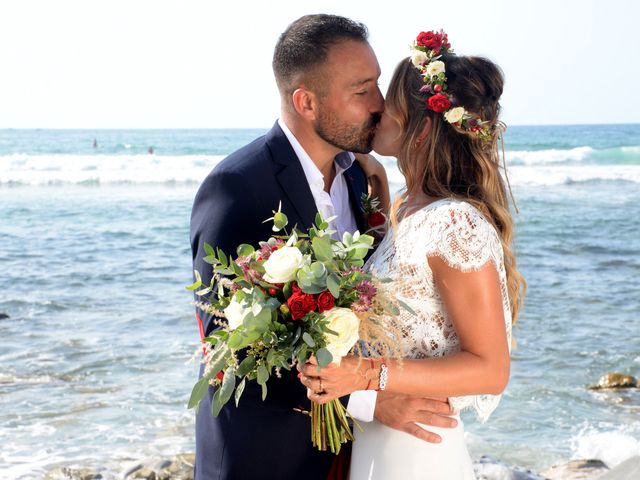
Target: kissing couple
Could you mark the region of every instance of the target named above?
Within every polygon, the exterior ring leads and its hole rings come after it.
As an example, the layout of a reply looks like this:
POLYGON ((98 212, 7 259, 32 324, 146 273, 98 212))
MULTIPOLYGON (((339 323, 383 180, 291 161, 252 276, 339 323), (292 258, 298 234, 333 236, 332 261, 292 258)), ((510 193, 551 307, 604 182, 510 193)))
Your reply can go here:
MULTIPOLYGON (((496 407, 509 378, 511 328, 516 319, 525 287, 512 250, 513 224, 506 187, 500 172, 499 143, 504 130, 499 115, 504 76, 498 66, 482 57, 455 55, 444 31, 417 32, 410 57, 400 60, 384 99, 377 82, 381 72, 364 25, 338 15, 307 15, 293 22, 279 38, 273 55, 273 68, 281 100, 281 115, 270 131, 222 160, 202 183, 195 198, 191 220, 191 243, 194 266, 208 285, 212 270, 205 262, 204 242, 232 254, 240 244, 256 245, 271 235, 271 226, 264 221, 280 203, 291 224, 308 230, 318 212, 333 220, 331 226, 340 239, 343 233, 368 230, 363 193, 377 197, 390 220, 386 234, 364 266, 370 273, 390 279, 392 292, 411 308, 393 318, 403 359, 343 357, 342 362, 320 369, 312 360, 269 380, 267 397, 263 402, 260 387, 254 381, 247 384, 240 404, 227 403, 216 418, 211 413, 212 386, 202 401, 196 419, 196 455, 195 476, 196 480, 307 479, 346 478, 359 479, 473 479, 474 475, 459 411, 472 408, 483 421, 496 407), (323 403, 339 398, 362 427, 355 435, 350 458, 315 450, 310 441, 309 402, 323 403), (395 157, 407 184, 391 205, 385 168, 369 154, 372 149, 381 155, 395 157)), ((197 312, 202 337, 220 327, 213 317, 197 312)))

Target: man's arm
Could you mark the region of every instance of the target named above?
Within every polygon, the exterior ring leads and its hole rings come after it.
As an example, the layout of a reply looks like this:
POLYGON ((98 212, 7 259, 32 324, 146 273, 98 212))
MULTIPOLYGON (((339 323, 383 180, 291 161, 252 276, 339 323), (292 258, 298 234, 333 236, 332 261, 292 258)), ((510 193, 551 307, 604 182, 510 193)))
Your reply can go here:
MULTIPOLYGON (((239 244, 249 242, 252 237, 249 229, 253 226, 248 219, 252 218, 252 194, 246 185, 246 180, 238 174, 223 173, 213 172, 203 183, 195 197, 191 220, 191 244, 193 259, 193 268, 201 274, 203 285, 208 286, 211 280, 213 267, 202 259, 206 256, 204 249, 205 242, 215 248, 219 248, 229 255, 236 256, 235 250, 239 244)), ((198 313, 203 322, 205 335, 209 334, 213 328, 210 324, 211 316, 201 311, 198 313)), ((200 301, 205 299, 198 298, 195 300, 200 301)))

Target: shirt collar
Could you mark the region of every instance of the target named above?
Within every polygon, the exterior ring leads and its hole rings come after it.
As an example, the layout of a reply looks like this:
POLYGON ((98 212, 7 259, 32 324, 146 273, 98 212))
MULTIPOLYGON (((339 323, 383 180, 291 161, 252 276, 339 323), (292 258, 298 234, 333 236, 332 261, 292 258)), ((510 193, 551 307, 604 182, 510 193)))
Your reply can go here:
MULTIPOLYGON (((302 167, 309 184, 315 186, 319 184, 324 188, 324 176, 283 120, 279 117, 278 123, 291 145, 300 161, 302 167)), ((355 155, 351 152, 342 152, 335 156, 336 178, 346 170, 351 167, 355 159, 355 155)))

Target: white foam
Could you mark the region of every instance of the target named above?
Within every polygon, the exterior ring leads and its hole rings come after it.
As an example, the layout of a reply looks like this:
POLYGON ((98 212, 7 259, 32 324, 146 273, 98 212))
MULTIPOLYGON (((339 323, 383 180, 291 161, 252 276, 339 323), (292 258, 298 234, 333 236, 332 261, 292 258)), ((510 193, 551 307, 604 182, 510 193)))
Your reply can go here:
POLYGON ((557 165, 553 166, 515 166, 508 168, 509 179, 512 185, 555 185, 604 181, 620 181, 636 183, 640 183, 640 165, 591 165, 587 166, 573 165, 557 165))
POLYGON ((567 162, 579 162, 584 160, 594 153, 594 148, 587 146, 583 146, 570 149, 553 149, 530 151, 527 150, 521 151, 514 150, 505 152, 506 159, 508 164, 540 165, 567 162))
POLYGON ((75 184, 148 183, 165 183, 169 182, 188 183, 200 183, 210 171, 223 157, 214 155, 167 156, 147 155, 36 155, 14 154, 0 157, 0 184, 48 185, 55 184, 75 184))
POLYGON ((609 468, 613 468, 631 457, 640 455, 640 423, 635 423, 618 427, 610 430, 603 431, 591 426, 587 426, 571 439, 572 459, 598 459, 604 462, 609 468))

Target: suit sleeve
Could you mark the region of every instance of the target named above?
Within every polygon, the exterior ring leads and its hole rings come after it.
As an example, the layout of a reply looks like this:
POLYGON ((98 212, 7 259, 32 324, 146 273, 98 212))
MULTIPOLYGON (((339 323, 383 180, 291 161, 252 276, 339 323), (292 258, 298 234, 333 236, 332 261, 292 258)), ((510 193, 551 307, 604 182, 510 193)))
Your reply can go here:
MULTIPOLYGON (((240 174, 221 172, 213 172, 203 183, 195 197, 191 218, 191 244, 193 260, 193 269, 198 271, 201 275, 203 284, 209 285, 212 275, 212 266, 203 260, 205 255, 204 246, 205 242, 213 247, 222 249, 226 254, 235 256, 236 247, 251 238, 246 219, 251 217, 253 202, 251 189, 247 187, 247 181, 240 174)), ((206 336, 213 330, 210 316, 199 310, 197 312, 202 322, 206 336)), ((202 299, 197 297, 197 301, 202 299)))

